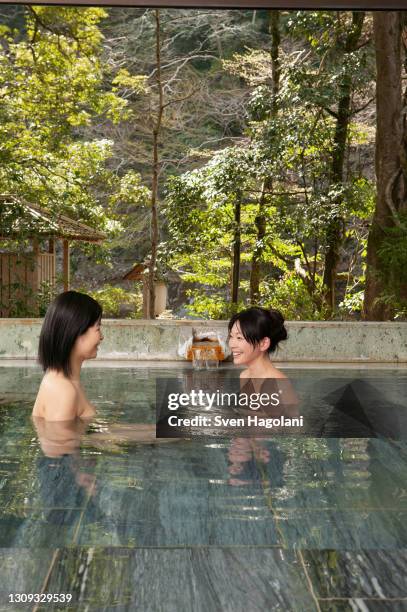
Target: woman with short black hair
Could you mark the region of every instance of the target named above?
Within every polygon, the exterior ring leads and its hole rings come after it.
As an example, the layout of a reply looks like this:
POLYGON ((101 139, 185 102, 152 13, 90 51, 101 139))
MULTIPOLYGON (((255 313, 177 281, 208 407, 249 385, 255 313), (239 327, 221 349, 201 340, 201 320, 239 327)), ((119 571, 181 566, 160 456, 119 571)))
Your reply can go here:
POLYGON ((68 291, 59 295, 50 305, 46 313, 40 335, 38 359, 45 373, 39 389, 32 413, 34 417, 42 417, 49 421, 66 421, 77 417, 88 418, 95 416, 95 409, 87 399, 80 383, 80 373, 83 361, 96 358, 99 345, 103 338, 101 327, 102 308, 98 302, 89 296, 75 291, 68 291))

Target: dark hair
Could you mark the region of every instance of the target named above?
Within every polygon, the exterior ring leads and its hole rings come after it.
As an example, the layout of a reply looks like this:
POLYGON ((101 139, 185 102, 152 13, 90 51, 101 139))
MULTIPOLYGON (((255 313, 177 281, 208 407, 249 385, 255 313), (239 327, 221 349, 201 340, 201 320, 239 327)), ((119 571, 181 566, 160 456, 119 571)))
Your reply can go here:
POLYGON ((255 347, 262 339, 266 337, 270 338, 270 346, 268 350, 269 353, 274 352, 280 341, 286 340, 288 336, 284 323, 284 318, 280 311, 271 309, 269 310, 259 307, 251 307, 232 316, 228 325, 229 334, 234 324, 238 321, 244 339, 255 347))
POLYGON ((48 307, 43 323, 40 335, 39 344, 38 359, 44 370, 49 368, 64 372, 67 377, 71 375, 70 360, 70 355, 76 339, 102 318, 102 308, 98 302, 88 295, 74 291, 68 291, 59 295, 48 307))

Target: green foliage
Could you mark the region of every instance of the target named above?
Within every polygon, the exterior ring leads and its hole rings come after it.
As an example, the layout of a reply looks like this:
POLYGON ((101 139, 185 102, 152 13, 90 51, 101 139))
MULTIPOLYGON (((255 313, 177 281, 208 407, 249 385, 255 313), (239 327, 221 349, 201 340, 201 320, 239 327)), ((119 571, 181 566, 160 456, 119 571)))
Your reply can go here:
POLYGON ((113 193, 109 199, 109 210, 111 210, 111 216, 119 225, 119 229, 111 240, 111 248, 122 250, 128 248, 133 248, 139 232, 145 230, 144 223, 144 214, 149 208, 151 193, 148 187, 143 184, 139 173, 133 170, 129 170, 121 178, 115 177, 115 188, 113 193))
POLYGON ((112 318, 123 318, 123 311, 127 311, 124 318, 131 318, 133 319, 142 317, 142 292, 140 286, 136 283, 134 291, 128 291, 122 288, 109 285, 105 285, 101 288, 94 291, 90 291, 83 289, 79 289, 80 292, 86 293, 92 297, 100 303, 103 309, 103 317, 112 318))
POLYGON ((343 300, 339 304, 339 311, 347 316, 360 315, 363 309, 364 294, 364 290, 360 290, 346 293, 343 300))
POLYGON ((118 92, 120 88, 124 88, 129 91, 133 93, 140 94, 144 94, 148 91, 147 76, 143 75, 131 75, 127 69, 122 68, 118 72, 112 82, 114 86, 116 86, 113 90, 118 92))
MULTIPOLYGON (((109 166, 114 146, 113 139, 95 136, 98 124, 113 125, 128 118, 127 101, 118 94, 118 86, 132 89, 139 94, 145 91, 145 79, 121 70, 115 75, 104 59, 103 38, 100 25, 107 16, 106 11, 96 7, 88 8, 31 6, 25 8, 25 27, 18 31, 3 26, 0 30, 0 89, 2 100, 0 111, 0 193, 9 193, 16 197, 8 206, 1 204, 1 228, 3 235, 18 233, 20 250, 26 238, 40 234, 42 227, 26 218, 19 199, 42 206, 55 217, 61 212, 106 234, 106 242, 97 245, 80 243, 72 245, 92 257, 98 263, 109 264, 113 248, 124 245, 121 237, 134 219, 134 208, 145 204, 150 191, 141 184, 139 173, 132 171, 116 173, 109 166)), ((20 317, 35 314, 37 309, 28 307, 34 301, 27 296, 15 303, 15 311, 20 317)), ((42 288, 37 299, 40 315, 44 313, 50 296, 42 288)))
POLYGON ((358 219, 367 220, 372 217, 375 205, 376 191, 375 183, 364 177, 354 177, 345 187, 344 197, 346 200, 346 207, 345 211, 349 211, 350 214, 358 219))
POLYGON ((169 238, 162 247, 168 259, 178 257, 180 266, 186 264, 185 256, 192 255, 188 265, 193 265, 192 259, 196 259, 197 272, 198 276, 202 267, 207 268, 214 246, 218 253, 219 266, 225 267, 224 259, 229 257, 229 267, 233 243, 234 215, 233 211, 236 201, 241 201, 245 196, 244 192, 251 183, 250 153, 242 149, 228 148, 216 154, 202 169, 190 171, 178 177, 171 177, 167 184, 167 198, 162 210, 166 216, 169 238))
POLYGON ((49 305, 56 296, 58 292, 56 287, 54 287, 48 282, 43 282, 40 286, 36 299, 38 307, 38 313, 40 317, 45 316, 47 309, 49 305))
MULTIPOLYGON (((339 218, 344 239, 341 263, 352 268, 353 285, 347 288, 339 314, 358 315, 363 284, 364 245, 375 198, 374 184, 364 176, 369 163, 357 157, 373 144, 374 127, 369 110, 359 121, 358 108, 363 108, 374 95, 374 55, 370 37, 370 16, 366 20, 360 46, 349 54, 345 45, 353 24, 351 11, 281 11, 280 77, 278 95, 274 96, 268 11, 225 11, 221 25, 211 11, 181 11, 161 10, 163 73, 166 102, 162 128, 160 181, 168 178, 165 203, 160 208, 162 227, 161 262, 178 271, 190 288, 188 310, 196 316, 226 318, 232 313, 229 303, 237 203, 241 204, 241 259, 239 307, 249 303, 249 280, 254 254, 260 258, 260 303, 280 307, 289 318, 321 318, 326 315, 321 305, 323 262, 330 242, 329 229, 339 218), (345 84, 350 90, 352 116, 346 138, 346 165, 342 178, 333 177, 338 101, 345 84), (258 218, 264 222, 265 237, 258 239, 258 218)), ((26 7, 24 25, 18 31, 6 26, 0 27, 0 190, 38 203, 56 214, 61 211, 107 233, 107 245, 80 247, 98 261, 107 261, 112 251, 138 258, 147 251, 150 191, 144 184, 151 176, 151 128, 158 96, 154 75, 154 13, 150 10, 113 8, 108 15, 102 8, 26 7)), ((388 264, 388 273, 405 283, 406 260, 401 235, 396 230, 385 242, 381 255, 388 264)), ((106 300, 106 312, 118 317, 121 294, 113 287, 105 287, 99 298, 106 300)), ((17 205, 2 217, 3 228, 19 221, 22 241, 30 232, 21 220, 21 211, 17 205)))
MULTIPOLYGON (((304 96, 303 101, 308 102, 321 108, 330 108, 334 109, 344 76, 349 80, 351 90, 360 95, 372 90, 372 83, 375 71, 374 64, 375 59, 373 44, 360 44, 355 52, 349 52, 346 48, 347 37, 355 31, 355 25, 352 25, 352 13, 348 11, 339 12, 327 11, 300 11, 289 14, 286 24, 286 33, 294 41, 304 41, 308 43, 302 53, 309 53, 308 62, 299 62, 292 67, 292 78, 301 88, 301 92, 304 96)), ((370 42, 367 37, 366 42, 370 42)))
POLYGON ((84 135, 97 121, 117 122, 126 116, 126 101, 105 85, 110 70, 102 60, 102 35, 98 24, 108 15, 102 8, 47 7, 34 6, 26 8, 26 26, 24 34, 3 28, 0 34, 2 49, 0 56, 0 90, 3 96, 0 117, 0 193, 9 193, 40 205, 56 213, 63 212, 113 236, 120 228, 119 217, 114 218, 114 194, 123 188, 120 179, 107 168, 106 163, 111 156, 113 143, 105 138, 88 140, 84 135))
POLYGON ((44 316, 49 305, 56 295, 58 291, 47 282, 42 282, 38 292, 34 293, 32 288, 21 282, 16 282, 9 285, 10 290, 14 296, 11 304, 7 304, 8 316, 14 318, 23 318, 27 317, 34 318, 44 316))
MULTIPOLYGON (((266 279, 261 283, 260 288, 261 299, 260 304, 265 307, 274 308, 281 310, 287 320, 316 320, 323 319, 325 314, 321 308, 316 304, 306 287, 301 277, 293 271, 287 271, 284 275, 277 279, 266 279)), ((318 277, 317 281, 320 288, 322 284, 322 279, 318 277)))
MULTIPOLYGON (((228 287, 231 271, 235 227, 234 210, 236 203, 244 203, 248 197, 248 192, 254 184, 253 179, 252 150, 240 148, 227 148, 212 157, 208 163, 201 168, 170 179, 167 185, 167 197, 164 209, 167 221, 168 240, 160 247, 165 254, 168 264, 179 271, 184 281, 203 285, 202 289, 192 290, 193 304, 188 306, 189 312, 205 317, 219 316, 228 317, 230 310, 225 293, 228 287), (208 287, 224 292, 210 291, 208 297, 208 287)), ((243 207, 241 238, 243 249, 253 240, 252 231, 255 212, 253 208, 243 207)))
POLYGON ((206 294, 200 289, 188 290, 187 294, 191 299, 191 303, 186 306, 188 312, 192 315, 197 316, 203 319, 218 320, 224 320, 228 319, 236 312, 244 308, 245 306, 243 301, 241 301, 235 305, 232 304, 221 295, 217 294, 210 295, 206 294))
MULTIPOLYGON (((219 315, 226 312, 225 297, 228 293, 234 234, 233 207, 237 199, 242 203, 241 239, 241 299, 248 301, 248 269, 254 252, 259 253, 264 277, 261 286, 261 303, 275 303, 292 318, 322 318, 328 314, 323 305, 322 279, 324 254, 330 246, 332 224, 344 224, 344 235, 356 250, 365 237, 361 229, 372 213, 375 193, 372 184, 358 172, 349 170, 342 181, 333 178, 333 161, 337 152, 337 105, 345 87, 362 101, 371 93, 374 70, 372 47, 364 44, 356 52, 349 52, 346 41, 352 32, 352 13, 300 12, 283 15, 283 34, 295 44, 307 42, 307 53, 295 51, 287 53, 283 44, 280 49, 280 77, 277 97, 273 93, 273 72, 269 49, 250 49, 223 62, 225 70, 247 82, 252 89, 248 105, 247 139, 239 145, 216 154, 202 168, 172 179, 169 183, 166 213, 169 220, 170 240, 167 244, 172 263, 181 269, 185 280, 203 285, 202 290, 194 289, 194 309, 219 315), (260 202, 265 235, 259 242, 256 223, 260 202), (209 287, 216 290, 216 298, 207 295, 209 287)), ((346 137, 348 149, 369 142, 369 130, 352 121, 346 137)))

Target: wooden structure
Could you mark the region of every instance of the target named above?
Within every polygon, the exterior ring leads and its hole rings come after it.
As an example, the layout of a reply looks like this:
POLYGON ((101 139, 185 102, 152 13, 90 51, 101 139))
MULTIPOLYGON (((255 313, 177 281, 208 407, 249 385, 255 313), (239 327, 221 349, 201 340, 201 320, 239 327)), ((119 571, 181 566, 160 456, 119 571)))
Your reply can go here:
POLYGON ((36 313, 38 309, 38 296, 44 285, 51 291, 56 285, 56 264, 55 241, 60 238, 63 244, 63 254, 62 273, 64 290, 68 290, 70 284, 69 241, 101 242, 105 235, 84 224, 61 214, 54 214, 38 206, 7 195, 0 195, 0 241, 25 240, 32 247, 22 252, 0 251, 0 317, 7 317, 19 305, 22 309, 36 313), (44 241, 48 242, 46 252, 41 248, 44 241))
MULTIPOLYGON (((143 318, 148 318, 149 307, 148 266, 148 262, 142 262, 144 263, 137 264, 122 278, 125 280, 142 281, 143 309, 143 318)), ((167 284, 162 280, 156 279, 154 283, 155 289, 155 296, 154 313, 156 317, 166 310, 167 302, 167 284)))

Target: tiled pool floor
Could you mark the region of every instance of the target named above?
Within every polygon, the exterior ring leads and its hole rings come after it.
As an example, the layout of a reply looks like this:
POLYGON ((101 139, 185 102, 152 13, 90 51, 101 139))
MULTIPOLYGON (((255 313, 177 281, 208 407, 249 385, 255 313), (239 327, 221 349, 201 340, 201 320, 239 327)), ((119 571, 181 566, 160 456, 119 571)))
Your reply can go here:
MULTIPOLYGON (((50 610, 129 610, 175 612, 262 611, 407 610, 407 442, 378 439, 356 438, 302 439, 294 438, 258 440, 252 454, 231 470, 231 440, 184 440, 158 445, 93 441, 91 433, 84 437, 79 451, 59 457, 45 457, 29 416, 40 373, 33 368, 17 369, 2 368, 0 378, 0 611, 25 609, 50 610), (72 593, 71 605, 44 604, 39 606, 8 603, 10 593, 72 593)), ((98 417, 93 432, 104 432, 114 424, 154 422, 154 377, 149 370, 132 371, 91 370, 84 373, 90 398, 98 404, 98 417)), ((398 395, 405 384, 405 373, 391 373, 398 395)))
MULTIPOLYGON (((16 592, 72 593, 74 602, 65 607, 53 608, 47 604, 37 609, 104 610, 123 610, 198 612, 249 610, 253 611, 276 610, 405 610, 407 603, 406 552, 311 550, 285 550, 278 547, 205 547, 179 548, 146 548, 96 547, 48 549, 2 549, 0 555, 2 584, 12 584, 16 592)), ((18 609, 2 604, 1 610, 18 609)), ((3 586, 2 593, 4 603, 7 596, 3 586)))

